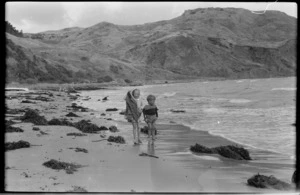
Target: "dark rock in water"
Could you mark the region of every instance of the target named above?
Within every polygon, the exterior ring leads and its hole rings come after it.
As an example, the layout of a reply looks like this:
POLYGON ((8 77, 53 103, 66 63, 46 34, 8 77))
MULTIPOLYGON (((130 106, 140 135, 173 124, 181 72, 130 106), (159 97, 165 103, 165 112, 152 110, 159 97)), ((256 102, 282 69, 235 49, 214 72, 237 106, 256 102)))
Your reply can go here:
POLYGON ((122 111, 118 114, 122 115, 125 115, 125 111, 122 111))
POLYGON ((21 140, 17 142, 9 142, 5 143, 5 151, 13 150, 23 148, 28 148, 30 147, 30 143, 26 141, 21 140))
POLYGON ((45 118, 44 116, 40 116, 35 110, 29 109, 25 112, 25 115, 19 118, 24 122, 28 122, 32 123, 36 125, 47 125, 48 123, 48 122, 45 118))
POLYGON ((109 129, 111 132, 118 132, 119 131, 116 126, 110 126, 109 129))
POLYGON ((187 111, 183 110, 172 110, 174 109, 170 110, 171 112, 178 113, 185 113, 187 111))
POLYGON ((105 120, 112 120, 112 118, 108 118, 105 120))
POLYGON ((67 133, 67 136, 87 136, 87 134, 79 133, 67 133))
POLYGON ((38 131, 41 129, 37 127, 33 127, 33 129, 31 130, 38 131))
POLYGON ((109 137, 107 141, 109 142, 113 142, 123 144, 125 143, 125 139, 121 136, 109 136, 109 137))
POLYGON ((13 127, 9 125, 6 125, 6 127, 5 132, 9 133, 16 132, 23 132, 25 131, 20 128, 18 127, 13 127))
POLYGON ((104 113, 102 113, 101 116, 106 116, 106 114, 104 113))
POLYGON ((52 159, 44 163, 43 164, 43 165, 49 168, 57 170, 61 170, 61 169, 65 170, 67 174, 73 174, 73 172, 77 171, 77 169, 82 167, 82 165, 73 164, 73 163, 62 162, 52 159))
MULTIPOLYGON (((144 133, 148 135, 148 133, 149 127, 147 126, 145 126, 140 129, 142 133, 144 133)), ((155 135, 157 135, 157 131, 155 128, 155 135)))
POLYGON ((106 101, 108 100, 108 96, 105 97, 101 100, 106 101))
POLYGON ((116 108, 110 108, 106 109, 106 111, 118 111, 118 109, 116 108))
POLYGON ((66 120, 67 119, 62 119, 64 120, 53 118, 55 119, 51 119, 48 123, 48 125, 52 125, 67 126, 74 126, 74 124, 73 123, 66 120))
POLYGON ((251 160, 251 158, 248 151, 245 149, 244 148, 230 145, 226 146, 221 146, 213 148, 209 148, 201 145, 199 144, 195 144, 195 145, 190 147, 190 149, 192 152, 201 153, 205 153, 214 154, 212 153, 218 154, 224 157, 233 159, 238 160, 251 160))
POLYGON ((70 117, 79 117, 79 116, 73 113, 74 112, 70 112, 65 116, 70 117))
POLYGON ((268 188, 280 190, 291 190, 292 188, 292 186, 288 183, 282 181, 273 176, 272 175, 268 177, 269 176, 260 175, 258 174, 253 176, 249 179, 247 181, 250 186, 253 186, 259 188, 268 188))

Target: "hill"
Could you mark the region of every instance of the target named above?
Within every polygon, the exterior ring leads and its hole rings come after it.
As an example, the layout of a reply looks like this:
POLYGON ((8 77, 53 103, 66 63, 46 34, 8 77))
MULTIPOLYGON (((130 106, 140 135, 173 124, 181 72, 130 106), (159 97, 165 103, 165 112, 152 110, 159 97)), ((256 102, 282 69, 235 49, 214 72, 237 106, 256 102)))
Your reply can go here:
POLYGON ((174 19, 139 25, 124 26, 103 22, 87 28, 69 28, 56 31, 49 31, 36 34, 25 34, 25 38, 16 37, 10 34, 6 35, 7 45, 7 80, 22 82, 34 81, 39 82, 103 82, 108 76, 117 82, 122 82, 126 79, 133 80, 180 79, 206 77, 239 78, 252 78, 286 76, 295 76, 296 71, 296 27, 297 19, 278 11, 268 11, 264 14, 255 14, 248 10, 235 8, 201 8, 185 11, 182 15, 174 19))

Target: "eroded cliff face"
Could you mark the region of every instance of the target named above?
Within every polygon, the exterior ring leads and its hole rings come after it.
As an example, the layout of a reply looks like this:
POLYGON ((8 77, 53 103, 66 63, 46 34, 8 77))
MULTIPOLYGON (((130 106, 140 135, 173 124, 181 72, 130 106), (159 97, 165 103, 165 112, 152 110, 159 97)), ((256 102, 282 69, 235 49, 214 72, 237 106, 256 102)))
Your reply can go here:
POLYGON ((57 31, 52 31, 36 34, 26 34, 26 39, 7 34, 7 54, 6 58, 7 76, 8 81, 17 81, 21 82, 31 79, 40 82, 65 82, 98 81, 102 77, 109 76, 118 82, 122 82, 126 79, 135 80, 168 79, 177 79, 207 77, 242 78, 272 77, 279 76, 295 76, 296 68, 296 19, 278 11, 268 11, 264 14, 253 14, 249 10, 232 8, 205 8, 185 11, 182 15, 174 19, 141 25, 125 26, 103 22, 88 28, 70 28, 57 31))

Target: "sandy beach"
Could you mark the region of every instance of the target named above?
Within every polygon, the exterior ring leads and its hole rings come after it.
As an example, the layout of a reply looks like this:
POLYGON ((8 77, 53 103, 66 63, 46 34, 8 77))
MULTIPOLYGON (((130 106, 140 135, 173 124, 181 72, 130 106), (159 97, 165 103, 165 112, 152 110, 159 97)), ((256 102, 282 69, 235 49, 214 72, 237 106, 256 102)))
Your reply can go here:
MULTIPOLYGON (((158 138, 153 144, 149 143, 145 134, 141 134, 143 145, 133 146, 132 128, 131 124, 110 118, 109 112, 99 118, 100 113, 94 110, 80 110, 75 111, 70 107, 74 101, 75 96, 80 103, 84 97, 80 96, 81 92, 69 94, 65 92, 50 91, 44 94, 37 91, 39 97, 49 98, 50 101, 30 100, 34 103, 21 103, 25 98, 23 96, 33 91, 6 91, 6 104, 9 109, 34 109, 48 121, 54 118, 60 119, 64 118, 68 121, 75 123, 81 120, 88 120, 95 125, 108 127, 117 126, 119 132, 112 132, 108 130, 104 130, 97 133, 88 133, 84 136, 67 136, 68 133, 83 133, 74 127, 54 125, 37 125, 16 120, 15 117, 22 116, 22 112, 15 114, 6 114, 6 120, 17 122, 11 126, 21 128, 23 132, 5 132, 5 142, 16 142, 23 139, 32 145, 28 148, 5 151, 5 190, 9 192, 140 192, 246 192, 279 193, 283 191, 257 188, 247 185, 247 179, 258 173, 262 173, 266 175, 272 175, 285 182, 289 183, 294 170, 294 164, 287 164, 276 159, 276 154, 263 152, 255 155, 265 155, 272 159, 272 163, 267 163, 263 161, 240 161, 228 159, 217 155, 189 155, 190 151, 184 149, 189 147, 189 143, 201 143, 209 147, 224 145, 236 144, 220 136, 214 136, 205 131, 199 132, 184 126, 168 124, 158 124, 158 138), (81 165, 74 173, 69 174, 64 170, 56 170, 42 165, 51 159, 81 165), (106 140, 109 136, 121 136, 126 140, 125 144, 110 142, 106 140), (140 156, 141 153, 153 154, 159 158, 140 156), (65 117, 70 112, 74 113, 80 117, 65 117), (87 149, 87 152, 76 151, 75 148, 87 149), (186 139, 191 139, 187 143, 186 139)), ((284 192, 296 192, 292 189, 284 192)), ((38 96, 30 94, 30 98, 38 96)), ((251 155, 256 151, 250 151, 251 155)))

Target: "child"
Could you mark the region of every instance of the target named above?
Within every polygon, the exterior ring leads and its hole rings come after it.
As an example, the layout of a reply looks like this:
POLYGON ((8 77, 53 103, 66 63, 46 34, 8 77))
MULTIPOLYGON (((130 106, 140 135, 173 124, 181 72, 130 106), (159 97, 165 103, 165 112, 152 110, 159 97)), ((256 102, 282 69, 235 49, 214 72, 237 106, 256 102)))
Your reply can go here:
POLYGON ((144 119, 148 126, 148 138, 152 137, 152 140, 155 140, 156 130, 155 123, 157 119, 158 115, 157 110, 158 110, 155 104, 155 101, 156 99, 154 95, 149 95, 147 98, 148 104, 143 109, 144 119))
POLYGON ((132 123, 133 127, 133 130, 134 144, 140 144, 142 143, 140 139, 140 126, 139 128, 140 119, 142 112, 141 107, 142 109, 142 103, 139 98, 140 96, 140 90, 136 89, 135 89, 131 91, 128 91, 125 97, 126 105, 126 110, 124 114, 127 120, 132 123))

